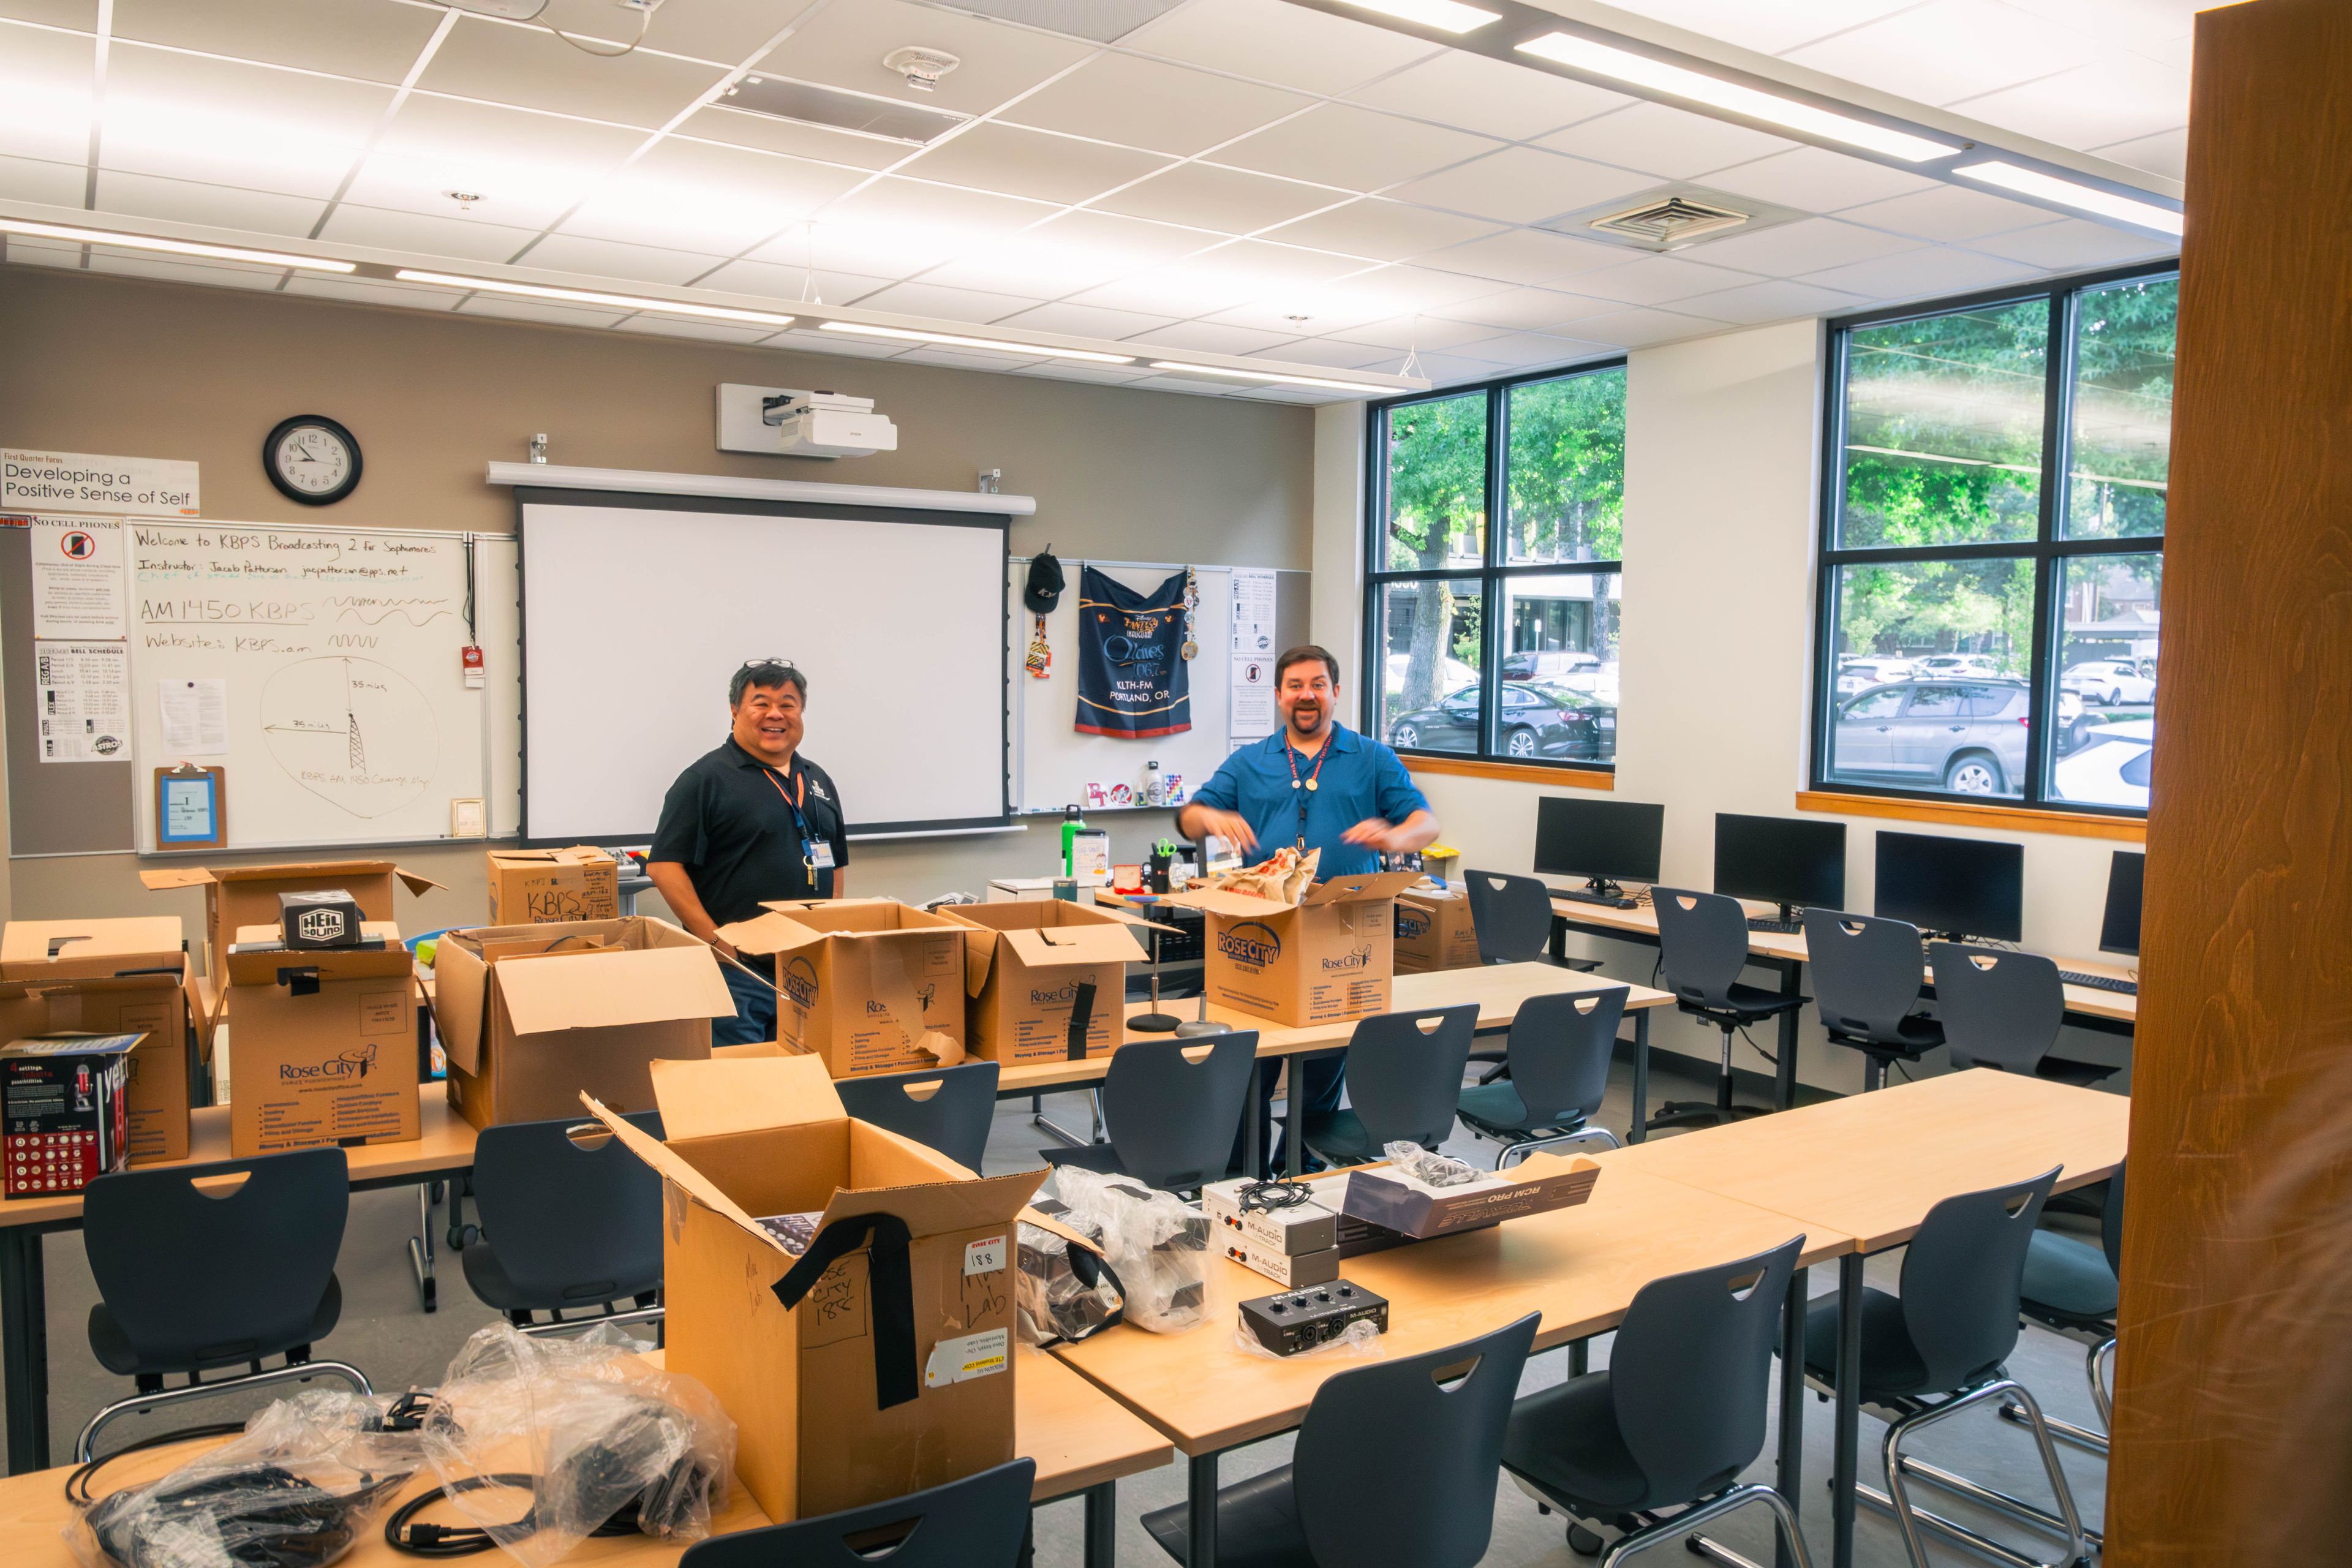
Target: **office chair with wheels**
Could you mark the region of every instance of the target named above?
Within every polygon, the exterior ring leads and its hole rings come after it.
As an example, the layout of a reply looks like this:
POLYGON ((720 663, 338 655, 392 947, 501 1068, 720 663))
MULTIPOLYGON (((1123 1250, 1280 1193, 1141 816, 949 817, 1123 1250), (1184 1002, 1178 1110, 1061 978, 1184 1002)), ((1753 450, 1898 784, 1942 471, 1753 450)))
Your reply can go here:
POLYGON ((1507 1170, 1538 1150, 1574 1142, 1598 1140, 1613 1148, 1620 1142, 1608 1130, 1588 1121, 1601 1109, 1627 991, 1618 987, 1588 992, 1557 994, 1530 998, 1518 1009, 1507 1038, 1507 1079, 1461 1089, 1456 1114, 1474 1132, 1500 1140, 1506 1145, 1497 1157, 1496 1170, 1507 1170))
POLYGON ((1078 1147, 1057 1146, 1038 1152, 1050 1166, 1073 1165, 1100 1173, 1129 1177, 1151 1187, 1181 1192, 1223 1178, 1254 1080, 1259 1032, 1243 1029, 1208 1037, 1131 1041, 1112 1053, 1102 1089, 1103 1116, 1108 1142, 1078 1147))
POLYGON ((1666 986, 1675 994, 1679 1010, 1712 1025, 1722 1032, 1718 1077, 1714 1102, 1667 1101, 1649 1121, 1650 1129, 1685 1125, 1716 1125, 1766 1113, 1765 1108, 1733 1104, 1732 1042, 1734 1032, 1801 1006, 1807 998, 1743 984, 1738 978, 1748 962, 1749 936, 1745 909, 1735 900, 1719 895, 1661 887, 1653 889, 1653 907, 1659 927, 1662 973, 1666 986))
MULTIPOLYGON (((1519 1400, 1510 1417, 1501 1462, 1522 1489, 1575 1520, 1608 1523, 1625 1532, 1608 1551, 1606 1568, 1754 1502, 1769 1506, 1793 1563, 1811 1568, 1794 1509, 1771 1488, 1737 1480, 1764 1447, 1774 1344, 1789 1285, 1804 1241, 1800 1235, 1768 1251, 1741 1260, 1653 1280, 1637 1292, 1617 1332, 1609 1369, 1580 1374, 1519 1400)), ((1586 1524, 1571 1522, 1568 1540, 1578 1552, 1599 1552, 1603 1542, 1586 1524)))
MULTIPOLYGON (((1889 1490, 1858 1487, 1860 1499, 1895 1516, 1913 1568, 1930 1568, 1922 1527, 1962 1545, 2032 1567, 2033 1560, 1910 1500, 1910 1482, 1924 1480, 2055 1534, 2066 1546, 2039 1568, 2068 1568, 2103 1542, 2083 1525, 2040 1405, 2003 1365, 2020 1333, 2021 1281, 2038 1217, 2060 1172, 2053 1169, 2030 1180, 1944 1199, 1931 1209, 1905 1251, 1899 1296, 1866 1288, 1861 1302, 1858 1395, 1863 1408, 1888 1423, 1882 1447, 1889 1490), (2015 1405, 2034 1436, 2059 1511, 2052 1511, 1902 1453, 1906 1441, 1931 1426, 1988 1402, 2015 1405)), ((1835 1393, 1840 1305, 1832 1298, 1815 1301, 1806 1312, 1804 1333, 1807 1382, 1823 1393, 1835 1393)))
POLYGON ((2055 963, 2043 955, 1936 941, 1927 948, 1946 1043, 1954 1067, 1979 1066, 2040 1077, 2080 1087, 2092 1087, 2120 1069, 2116 1067, 2057 1058, 2049 1054, 2058 1037, 2064 1015, 2063 986, 2055 963))
MULTIPOLYGON (((473 1184, 478 1224, 464 1227, 459 1257, 467 1281, 476 1297, 527 1334, 558 1334, 599 1322, 625 1323, 660 1321, 664 1311, 657 1302, 663 1277, 662 1179, 597 1122, 557 1120, 494 1125, 481 1131, 476 1147, 473 1184)), ((657 1110, 628 1115, 630 1124, 657 1141, 665 1135, 657 1110)))
POLYGON ((1864 1056, 1864 1092, 1882 1087, 1889 1062, 1915 1062, 1945 1041, 1943 1026, 1935 1019, 1909 1011, 1920 1000, 1926 965, 1918 929, 1904 922, 1845 912, 1805 909, 1801 918, 1821 1020, 1832 1043, 1857 1050, 1864 1056))
POLYGON ((1029 1531, 1035 1460, 1021 1458, 961 1479, 879 1503, 780 1524, 719 1535, 694 1543, 679 1560, 679 1568, 1015 1568, 1029 1531))
MULTIPOLYGON (((2048 1230, 2036 1230, 2029 1247, 2021 1289, 2021 1318, 2086 1346, 2085 1375, 2103 1430, 2096 1433, 2068 1421, 2044 1416, 2053 1434, 2104 1457, 2110 1447, 2104 1429, 2112 1425, 2112 1404, 2103 1370, 2117 1347, 2120 1247, 2125 1199, 2125 1174, 2121 1168, 2108 1182, 2101 1212, 2101 1245, 2097 1248, 2048 1230)), ((2022 1408, 2010 1404, 2001 1413, 2011 1420, 2023 1421, 2022 1408)))
POLYGON ((338 1322, 341 1300, 334 1268, 349 1207, 349 1173, 344 1152, 331 1146, 195 1165, 133 1170, 98 1177, 84 1193, 84 1247, 101 1300, 89 1311, 88 1334, 94 1356, 107 1371, 136 1379, 137 1394, 105 1405, 83 1428, 77 1444, 78 1460, 88 1462, 102 1428, 124 1415, 229 1391, 332 1376, 363 1394, 373 1392, 365 1375, 347 1363, 312 1360, 312 1349, 338 1322), (248 1372, 206 1381, 203 1375, 241 1363, 248 1372), (166 1390, 163 1380, 173 1373, 189 1377, 186 1386, 166 1390), (284 1365, 264 1370, 264 1359, 283 1355, 284 1365))
MULTIPOLYGON (((1549 958, 1552 915, 1548 888, 1536 878, 1472 870, 1463 874, 1482 965, 1525 962, 1553 962, 1549 958)), ((1505 1052, 1474 1048, 1470 1059, 1489 1065, 1481 1084, 1490 1084, 1509 1074, 1505 1052)), ((1562 959, 1556 962, 1571 970, 1588 973, 1599 970, 1600 961, 1591 959, 1562 959)))
POLYGON ((1346 1051, 1346 1078, 1349 1106, 1327 1112, 1308 1111, 1303 1119, 1303 1141, 1307 1148, 1334 1165, 1378 1161, 1387 1142, 1404 1140, 1433 1150, 1448 1135, 1453 1126, 1478 1012, 1475 1003, 1446 1007, 1378 1015, 1357 1021, 1346 1051))
MULTIPOLYGON (((1534 1313, 1487 1334, 1436 1352, 1339 1371, 1318 1387, 1299 1430, 1291 1462, 1217 1491, 1217 1561, 1261 1568, 1468 1568, 1485 1554, 1492 1534, 1496 1476, 1513 1396, 1539 1320, 1534 1313), (1462 1380, 1449 1391, 1439 1379, 1458 1374, 1462 1380)), ((1191 1563, 1188 1502, 1144 1514, 1145 1530, 1179 1564, 1191 1563)))
POLYGON ((849 1114, 923 1143, 978 1173, 994 1117, 1000 1064, 991 1060, 968 1060, 956 1066, 838 1079, 835 1084, 849 1114))

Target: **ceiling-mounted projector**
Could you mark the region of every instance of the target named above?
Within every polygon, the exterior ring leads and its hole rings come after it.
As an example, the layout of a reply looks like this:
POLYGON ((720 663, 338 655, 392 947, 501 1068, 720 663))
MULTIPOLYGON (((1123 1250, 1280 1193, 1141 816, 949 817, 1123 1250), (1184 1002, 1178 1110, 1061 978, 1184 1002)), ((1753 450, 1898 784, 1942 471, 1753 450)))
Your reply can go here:
POLYGON ((874 412, 874 400, 820 390, 782 389, 720 384, 717 400, 718 446, 720 450, 781 456, 829 458, 863 456, 897 449, 897 432, 890 419, 874 412))

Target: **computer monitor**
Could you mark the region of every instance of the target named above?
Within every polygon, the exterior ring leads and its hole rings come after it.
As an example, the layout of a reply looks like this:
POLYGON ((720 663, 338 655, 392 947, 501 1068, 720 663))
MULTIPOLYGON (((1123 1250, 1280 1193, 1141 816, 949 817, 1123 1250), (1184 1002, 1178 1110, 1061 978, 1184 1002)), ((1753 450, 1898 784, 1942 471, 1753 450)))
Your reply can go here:
POLYGON ((1545 797, 1539 800, 1533 869, 1539 874, 1584 878, 1589 893, 1612 900, 1622 896, 1613 879, 1654 882, 1659 875, 1664 805, 1567 797, 1545 797))
POLYGON ((1719 813, 1716 818, 1714 890, 1719 894, 1778 904, 1783 920, 1792 920, 1802 907, 1841 909, 1845 898, 1846 824, 1837 821, 1816 821, 1719 813))
POLYGON ((2137 956, 2139 950, 2145 855, 2141 852, 2116 851, 2113 856, 2103 919, 2099 947, 2105 952, 2137 956))
POLYGON ((1876 834, 1874 910, 1879 916, 1906 921, 1930 933, 2013 942, 2021 940, 2022 847, 2018 844, 1882 831, 1876 834))

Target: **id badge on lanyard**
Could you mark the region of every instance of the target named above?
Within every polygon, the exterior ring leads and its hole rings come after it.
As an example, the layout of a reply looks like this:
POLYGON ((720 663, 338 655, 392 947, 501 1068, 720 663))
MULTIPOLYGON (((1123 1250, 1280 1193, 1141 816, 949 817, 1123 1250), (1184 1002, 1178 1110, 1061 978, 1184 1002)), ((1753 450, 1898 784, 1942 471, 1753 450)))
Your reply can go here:
POLYGON ((812 894, 821 893, 818 873, 835 869, 834 849, 829 838, 821 838, 810 834, 802 808, 804 803, 805 775, 797 773, 793 774, 794 793, 788 795, 770 770, 767 775, 790 811, 801 845, 803 861, 812 894))

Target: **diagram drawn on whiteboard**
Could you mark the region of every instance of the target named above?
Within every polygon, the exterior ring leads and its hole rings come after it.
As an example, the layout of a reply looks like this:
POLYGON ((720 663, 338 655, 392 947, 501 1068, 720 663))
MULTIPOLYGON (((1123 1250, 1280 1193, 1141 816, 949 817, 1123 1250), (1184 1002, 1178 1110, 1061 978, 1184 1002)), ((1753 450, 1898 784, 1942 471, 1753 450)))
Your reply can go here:
POLYGON ((407 678, 383 664, 362 658, 323 657, 289 664, 269 676, 261 695, 261 721, 269 752, 291 779, 321 798, 359 818, 380 818, 422 796, 436 770, 440 740, 436 720, 424 693, 407 678))

